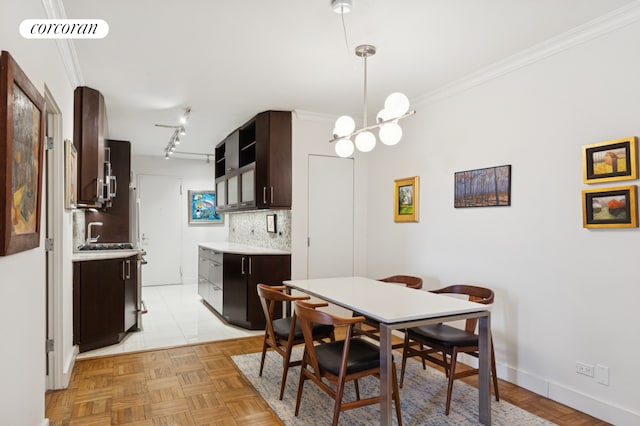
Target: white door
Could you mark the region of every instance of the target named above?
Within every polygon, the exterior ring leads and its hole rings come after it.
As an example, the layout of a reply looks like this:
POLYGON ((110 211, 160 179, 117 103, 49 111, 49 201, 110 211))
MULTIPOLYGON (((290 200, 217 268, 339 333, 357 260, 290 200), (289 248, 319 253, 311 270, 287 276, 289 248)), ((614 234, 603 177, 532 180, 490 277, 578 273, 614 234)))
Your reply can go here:
POLYGON ((181 191, 181 179, 176 177, 151 175, 138 175, 139 219, 138 227, 140 238, 140 245, 147 253, 144 257, 147 262, 142 269, 142 285, 147 286, 176 284, 181 284, 181 265, 182 243, 181 228, 182 212, 187 207, 183 205, 181 191))
POLYGON ((309 184, 308 191, 309 203, 308 226, 309 233, 308 262, 308 278, 323 278, 353 275, 354 253, 354 190, 353 186, 354 174, 353 159, 309 155, 309 184))

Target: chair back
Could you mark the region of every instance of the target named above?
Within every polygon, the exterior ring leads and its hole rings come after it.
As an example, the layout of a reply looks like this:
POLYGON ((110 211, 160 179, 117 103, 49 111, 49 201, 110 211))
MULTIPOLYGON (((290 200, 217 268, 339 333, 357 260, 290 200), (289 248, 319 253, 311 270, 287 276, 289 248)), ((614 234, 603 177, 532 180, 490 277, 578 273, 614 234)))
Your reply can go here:
POLYGON ((379 279, 379 281, 393 283, 401 283, 406 285, 407 287, 415 289, 421 289, 423 284, 423 280, 419 277, 404 275, 395 275, 385 278, 379 279))
MULTIPOLYGON (((444 294, 456 294, 468 296, 468 300, 474 302, 482 304, 492 304, 494 300, 494 292, 488 288, 470 285, 460 284, 456 284, 439 289, 430 291, 433 293, 444 294)), ((475 333, 477 322, 477 318, 466 319, 465 330, 470 333, 475 333)))
POLYGON ((326 303, 318 304, 310 303, 302 301, 295 301, 295 312, 297 316, 303 333, 305 344, 305 355, 307 358, 307 362, 312 368, 316 377, 321 381, 321 376, 315 349, 314 341, 312 331, 313 324, 317 324, 339 326, 347 326, 343 355, 343 361, 347 357, 351 340, 353 324, 364 322, 363 316, 345 318, 332 315, 332 314, 315 309, 317 306, 326 306, 326 303))
MULTIPOLYGON (((295 296, 285 293, 287 286, 271 286, 260 283, 257 286, 257 290, 265 317, 268 335, 275 339, 277 338, 273 328, 274 315, 277 304, 283 302, 290 302, 300 300, 306 300, 310 298, 308 295, 295 296)), ((293 321, 293 325, 295 325, 295 314, 294 312, 293 321)))

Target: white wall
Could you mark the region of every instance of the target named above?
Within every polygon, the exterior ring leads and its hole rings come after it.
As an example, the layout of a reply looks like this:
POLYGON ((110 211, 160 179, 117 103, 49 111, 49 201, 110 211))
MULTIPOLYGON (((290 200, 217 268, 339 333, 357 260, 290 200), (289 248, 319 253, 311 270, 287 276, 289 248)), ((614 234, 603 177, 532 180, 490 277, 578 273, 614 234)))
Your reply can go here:
MULTIPOLYGON (((0 258, 0 334, 3 340, 3 348, 0 352, 0 375, 2 379, 0 388, 0 424, 39 425, 44 421, 45 367, 44 343, 45 339, 45 255, 42 241, 39 248, 0 258)), ((0 15, 0 49, 9 51, 30 79, 43 95, 45 83, 63 112, 63 137, 72 139, 73 134, 73 90, 66 76, 54 41, 21 39, 17 28, 23 19, 46 17, 41 2, 27 2, 12 2, 11 6, 3 5, 0 15)), ((71 312, 71 242, 65 238, 64 252, 69 264, 63 271, 63 299, 66 305, 61 309, 71 312)), ((65 336, 60 336, 65 342, 63 358, 68 359, 72 353, 71 338, 71 320, 66 318, 65 336)), ((63 233, 70 235, 70 213, 63 213, 63 233)), ((44 232, 44 215, 42 228, 44 232)))
MULTIPOLYGON (((335 117, 329 117, 302 111, 295 111, 292 120, 292 220, 291 224, 292 240, 292 279, 307 279, 307 267, 308 207, 309 155, 317 155, 336 156, 333 145, 328 142, 335 122, 335 117)), ((356 153, 354 164, 355 171, 354 184, 355 197, 354 202, 354 274, 359 275, 366 275, 366 261, 367 255, 366 234, 368 218, 368 214, 366 210, 367 184, 367 156, 356 153)), ((338 216, 334 220, 341 220, 338 216)))
MULTIPOLYGON (((369 175, 367 246, 367 274, 375 277, 402 272, 424 277, 426 290, 458 282, 489 286, 497 293, 492 319, 499 376, 615 424, 640 424, 640 400, 637 388, 640 378, 637 354, 640 344, 636 329, 640 291, 638 244, 640 237, 639 229, 608 229, 590 230, 582 228, 581 190, 597 186, 582 183, 582 145, 640 134, 640 48, 640 23, 636 22, 430 105, 418 105, 418 114, 403 121, 404 139, 397 147, 378 147, 370 154, 369 175), (453 209, 453 172, 505 164, 512 164, 512 205, 508 207, 453 209), (420 175, 420 223, 393 223, 393 179, 420 175), (606 386, 575 372, 576 360, 610 367, 610 384, 606 386)), ((597 185, 601 187, 638 184, 637 180, 597 185)))
POLYGON ((216 225, 188 225, 188 190, 214 190, 214 172, 213 163, 208 163, 203 159, 187 159, 173 158, 166 160, 162 157, 140 156, 132 156, 133 181, 137 182, 137 174, 173 176, 182 178, 182 204, 184 208, 182 212, 182 280, 184 284, 197 282, 198 250, 198 244, 202 242, 226 241, 228 234, 228 217, 226 217, 224 226, 216 225))

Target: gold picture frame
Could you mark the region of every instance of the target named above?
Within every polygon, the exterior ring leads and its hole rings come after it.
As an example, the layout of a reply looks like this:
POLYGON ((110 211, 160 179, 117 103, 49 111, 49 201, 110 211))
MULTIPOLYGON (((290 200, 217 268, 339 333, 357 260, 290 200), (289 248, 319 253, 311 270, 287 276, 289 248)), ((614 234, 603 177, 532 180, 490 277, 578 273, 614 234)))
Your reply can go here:
POLYGON ((583 225, 584 228, 633 228, 638 227, 637 206, 637 185, 595 189, 582 191, 583 225))
POLYGON ((65 209, 72 209, 77 207, 77 151, 71 140, 67 139, 64 141, 65 147, 65 209))
POLYGON ((583 181, 588 184, 595 183, 637 179, 637 165, 638 161, 637 152, 637 137, 632 136, 625 138, 617 139, 583 146, 583 181))
POLYGON ((394 182, 394 222, 419 222, 419 176, 415 176, 401 179, 396 179, 394 182))

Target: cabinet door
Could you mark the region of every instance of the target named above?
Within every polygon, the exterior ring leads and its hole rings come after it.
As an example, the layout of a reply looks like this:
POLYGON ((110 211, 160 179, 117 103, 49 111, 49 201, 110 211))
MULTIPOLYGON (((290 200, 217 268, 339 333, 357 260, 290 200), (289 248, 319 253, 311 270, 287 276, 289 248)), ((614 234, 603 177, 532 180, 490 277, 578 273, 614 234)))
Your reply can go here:
POLYGON ((241 189, 240 196, 240 204, 243 208, 255 206, 255 171, 254 167, 250 167, 240 173, 240 185, 241 189))
POLYGON ((122 273, 124 277, 123 320, 124 324, 120 332, 128 331, 137 324, 137 311, 138 307, 137 300, 137 261, 138 263, 137 256, 133 256, 126 259, 122 260, 122 273))
POLYGON ((239 176, 237 173, 236 175, 230 176, 227 180, 227 201, 226 205, 231 208, 236 207, 239 203, 239 176))
POLYGON ((124 283, 121 275, 123 259, 110 259, 106 260, 90 261, 81 262, 80 271, 80 313, 79 317, 80 323, 80 344, 88 344, 98 341, 111 340, 116 343, 119 335, 123 330, 123 316, 124 283))
POLYGON ((221 211, 225 209, 227 204, 226 189, 226 180, 223 176, 222 178, 216 179, 216 209, 221 211))
POLYGON ((292 138, 291 133, 291 113, 283 111, 268 111, 256 115, 256 203, 259 208, 278 207, 291 207, 292 156, 291 145, 292 138))
POLYGON ((105 112, 103 95, 98 91, 87 87, 77 87, 74 92, 74 144, 78 153, 78 205, 101 207, 103 202, 105 146, 104 142, 105 122, 105 112))
MULTIPOLYGON (((261 283, 269 285, 282 285, 282 282, 291 278, 291 264, 289 255, 261 255, 257 256, 248 256, 247 305, 247 321, 251 324, 252 328, 261 328, 265 326, 265 320, 257 291, 257 284, 261 283)), ((278 306, 273 318, 280 318, 282 314, 281 306, 278 306)))
POLYGON ((247 292, 247 256, 236 254, 224 253, 223 258, 223 291, 222 295, 223 301, 223 315, 229 322, 242 322, 246 321, 247 292))

